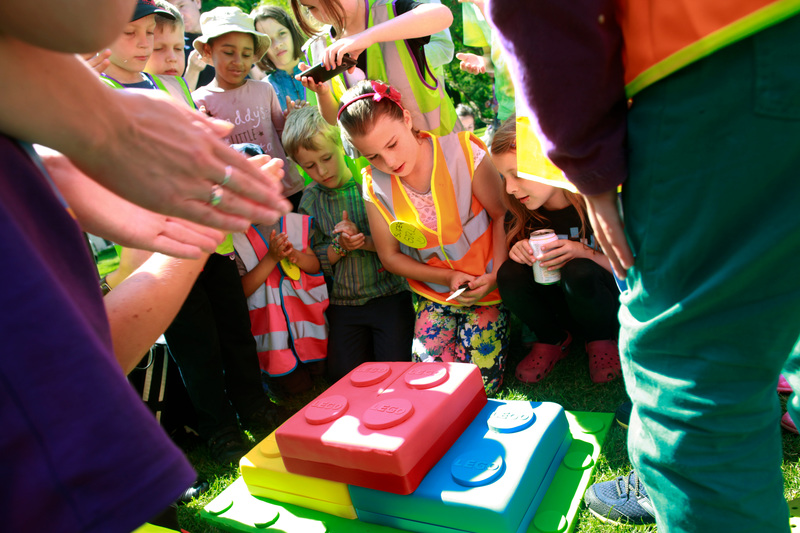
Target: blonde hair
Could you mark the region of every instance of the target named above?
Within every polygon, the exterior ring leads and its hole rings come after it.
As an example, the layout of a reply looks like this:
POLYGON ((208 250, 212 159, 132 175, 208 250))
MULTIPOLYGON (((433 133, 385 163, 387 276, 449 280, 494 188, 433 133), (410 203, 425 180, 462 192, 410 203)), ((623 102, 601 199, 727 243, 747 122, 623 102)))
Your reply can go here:
POLYGON ((286 120, 282 137, 282 142, 284 149, 288 156, 294 159, 300 148, 308 150, 319 150, 320 146, 314 142, 315 135, 320 134, 340 148, 342 147, 339 128, 330 124, 322 117, 317 106, 308 105, 290 113, 286 120))
MULTIPOLYGON (((512 216, 506 223, 506 243, 509 248, 516 242, 528 238, 531 231, 549 225, 549 220, 537 210, 529 210, 513 195, 509 194, 504 190, 504 202, 509 212, 512 216)), ((492 141, 490 150, 492 155, 499 155, 517 150, 516 135, 516 118, 514 114, 497 128, 492 141)), ((562 188, 558 188, 571 205, 576 209, 581 222, 580 239, 585 242, 588 217, 585 202, 582 196, 562 188)))
POLYGON ((155 20, 156 22, 156 28, 163 30, 164 27, 175 28, 179 28, 182 33, 185 31, 184 20, 178 9, 166 0, 154 0, 157 7, 168 11, 173 15, 174 20, 160 14, 156 14, 155 20))

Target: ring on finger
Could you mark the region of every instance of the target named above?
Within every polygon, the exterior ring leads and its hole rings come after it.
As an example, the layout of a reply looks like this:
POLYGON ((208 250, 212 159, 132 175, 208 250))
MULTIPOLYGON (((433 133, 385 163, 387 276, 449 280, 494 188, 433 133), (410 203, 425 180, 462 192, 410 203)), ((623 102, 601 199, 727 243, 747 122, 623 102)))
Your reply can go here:
POLYGON ((225 173, 224 177, 222 181, 219 185, 220 187, 224 187, 230 180, 232 176, 233 169, 232 166, 228 165, 225 169, 225 173))
POLYGON ((210 196, 208 202, 211 206, 217 207, 221 203, 223 196, 224 191, 222 185, 216 184, 211 187, 210 196))

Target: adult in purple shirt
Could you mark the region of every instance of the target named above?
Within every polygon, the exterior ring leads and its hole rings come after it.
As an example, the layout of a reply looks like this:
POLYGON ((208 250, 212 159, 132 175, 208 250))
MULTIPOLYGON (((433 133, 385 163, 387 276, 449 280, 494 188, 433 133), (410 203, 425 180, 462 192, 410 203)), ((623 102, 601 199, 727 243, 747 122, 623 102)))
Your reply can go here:
MULTIPOLYGON (((620 276, 625 276, 629 289, 620 296, 621 354, 626 385, 633 404, 628 441, 629 455, 647 490, 632 476, 592 487, 590 508, 603 500, 623 508, 650 499, 660 531, 790 531, 781 470, 780 406, 775 389, 781 369, 795 391, 800 387, 800 280, 795 267, 800 248, 800 219, 797 215, 800 159, 800 18, 796 4, 775 2, 747 3, 757 13, 747 31, 716 32, 714 36, 735 36, 729 41, 705 41, 691 59, 636 93, 629 104, 625 94, 622 35, 616 1, 491 0, 489 12, 514 60, 515 88, 522 91, 549 157, 586 196, 595 233, 620 276), (615 190, 622 183, 623 226, 615 190)), ((647 34, 655 47, 665 44, 652 33, 670 31, 677 36, 707 20, 659 19, 664 12, 713 14, 708 20, 725 21, 725 12, 745 4, 697 0, 690 2, 627 3, 628 9, 650 6, 647 34)), ((795 421, 800 401, 794 396, 786 407, 795 421)), ((626 42, 630 52, 650 43, 626 42)))
MULTIPOLYGON (((217 138, 225 133, 217 125, 157 97, 109 90, 72 54, 100 49, 118 35, 134 8, 133 0, 77 0, 65 12, 57 1, 34 5, 20 0, 9 0, 0 4, 0 68, 12 73, 0 85, 0 277, 5 287, 0 292, 0 338, 0 445, 6 489, 0 502, 4 527, 10 531, 129 532, 162 510, 195 480, 192 469, 127 383, 111 343, 118 338, 110 329, 93 264, 80 231, 66 206, 79 200, 72 188, 61 196, 42 168, 27 141, 44 143, 63 152, 80 168, 107 188, 149 208, 231 230, 245 228, 251 220, 273 220, 288 208, 273 182, 217 138), (211 187, 222 179, 229 164, 232 174, 218 206, 209 204, 211 187)), ((102 204, 94 214, 74 209, 80 220, 113 232, 123 243, 197 258, 213 248, 222 236, 142 212, 120 224, 114 219, 120 212, 102 204)))

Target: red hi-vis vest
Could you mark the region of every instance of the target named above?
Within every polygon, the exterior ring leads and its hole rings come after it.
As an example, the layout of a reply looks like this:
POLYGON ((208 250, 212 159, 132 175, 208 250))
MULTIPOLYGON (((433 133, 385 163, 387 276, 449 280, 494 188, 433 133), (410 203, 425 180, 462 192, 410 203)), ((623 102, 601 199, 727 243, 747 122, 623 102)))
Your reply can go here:
MULTIPOLYGON (((310 362, 324 359, 327 355, 327 342, 328 332, 324 313, 329 304, 327 288, 322 273, 311 275, 300 270, 300 280, 293 280, 288 277, 278 264, 272 271, 263 285, 256 290, 248 299, 252 332, 256 340, 259 359, 261 369, 272 376, 280 376, 292 372, 299 362, 310 362)), ((252 225, 246 233, 233 234, 234 248, 250 272, 268 252, 268 240, 252 225)), ((304 250, 308 247, 311 224, 311 217, 290 213, 281 219, 281 231, 286 233, 295 249, 304 250)))
MULTIPOLYGON (((371 200, 388 224, 396 220, 412 224, 425 236, 427 244, 419 250, 400 243, 402 253, 431 266, 459 271, 478 276, 492 272, 493 250, 492 220, 484 208, 472 193, 472 182, 474 171, 472 141, 485 149, 485 145, 470 132, 453 133, 442 137, 437 137, 427 132, 421 132, 422 136, 430 138, 433 145, 434 160, 431 183, 433 199, 436 210, 438 229, 434 231, 422 224, 419 213, 410 200, 398 176, 384 173, 374 167, 366 169, 364 185, 371 200)), ((451 290, 446 286, 409 279, 409 286, 415 292, 433 301, 448 305, 460 305, 454 302, 445 302, 451 290)), ((476 305, 493 305, 501 302, 500 292, 496 289, 479 300, 476 305)))
POLYGON ((617 0, 617 17, 622 29, 625 45, 624 53, 626 93, 630 97, 646 87, 684 67, 729 45, 790 17, 800 12, 800 0, 669 0, 661 1, 617 0))

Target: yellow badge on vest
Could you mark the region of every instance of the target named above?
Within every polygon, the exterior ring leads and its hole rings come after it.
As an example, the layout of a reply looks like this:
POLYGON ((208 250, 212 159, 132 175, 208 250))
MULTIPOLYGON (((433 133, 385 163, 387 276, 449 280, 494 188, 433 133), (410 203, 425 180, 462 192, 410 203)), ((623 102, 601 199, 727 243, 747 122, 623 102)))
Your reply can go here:
POLYGON ((427 244, 427 240, 424 234, 416 227, 410 223, 398 220, 394 220, 390 224, 389 228, 392 235, 403 244, 413 248, 424 248, 427 244))
POLYGON ((291 279, 296 281, 300 279, 301 275, 300 268, 296 264, 291 262, 288 258, 282 258, 279 263, 282 270, 285 275, 291 279))

